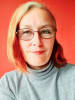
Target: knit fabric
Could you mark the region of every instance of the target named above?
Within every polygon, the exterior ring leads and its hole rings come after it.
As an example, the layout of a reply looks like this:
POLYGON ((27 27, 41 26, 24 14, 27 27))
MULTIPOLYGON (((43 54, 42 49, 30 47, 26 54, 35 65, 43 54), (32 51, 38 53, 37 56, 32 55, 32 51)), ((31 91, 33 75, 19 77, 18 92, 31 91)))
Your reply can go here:
POLYGON ((75 100, 75 65, 67 64, 63 67, 61 68, 57 68, 50 63, 49 65, 44 68, 40 70, 34 70, 28 67, 27 70, 29 71, 26 73, 24 73, 20 71, 16 70, 6 73, 0 80, 0 100, 75 100))

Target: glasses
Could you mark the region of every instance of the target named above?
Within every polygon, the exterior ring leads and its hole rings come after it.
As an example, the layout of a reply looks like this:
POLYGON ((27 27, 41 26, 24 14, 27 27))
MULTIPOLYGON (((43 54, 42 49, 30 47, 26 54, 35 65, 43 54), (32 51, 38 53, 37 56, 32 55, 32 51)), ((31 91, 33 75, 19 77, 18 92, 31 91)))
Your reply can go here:
POLYGON ((46 28, 42 28, 37 31, 33 31, 33 30, 28 28, 18 29, 16 33, 17 37, 22 40, 27 41, 28 40, 32 40, 34 36, 34 33, 37 32, 38 32, 41 38, 45 39, 49 39, 55 36, 56 34, 56 29, 55 29, 51 27, 44 27, 46 28))

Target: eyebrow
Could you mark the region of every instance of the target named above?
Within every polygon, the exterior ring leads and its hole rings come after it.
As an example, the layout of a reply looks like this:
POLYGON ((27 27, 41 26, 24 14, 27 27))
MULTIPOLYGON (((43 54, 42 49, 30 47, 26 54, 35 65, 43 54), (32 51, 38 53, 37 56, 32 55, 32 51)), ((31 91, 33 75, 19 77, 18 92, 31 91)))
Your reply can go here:
POLYGON ((33 27, 29 25, 24 25, 24 28, 19 28, 19 30, 23 29, 27 29, 33 27))
POLYGON ((42 25, 40 28, 50 27, 54 27, 53 26, 49 24, 44 24, 46 25, 42 25))
MULTIPOLYGON (((44 24, 46 25, 41 25, 39 28, 39 29, 47 27, 53 27, 53 26, 49 24, 44 24)), ((20 27, 19 30, 26 29, 30 29, 28 28, 32 29, 32 26, 28 25, 24 25, 24 28, 21 29, 20 27)))

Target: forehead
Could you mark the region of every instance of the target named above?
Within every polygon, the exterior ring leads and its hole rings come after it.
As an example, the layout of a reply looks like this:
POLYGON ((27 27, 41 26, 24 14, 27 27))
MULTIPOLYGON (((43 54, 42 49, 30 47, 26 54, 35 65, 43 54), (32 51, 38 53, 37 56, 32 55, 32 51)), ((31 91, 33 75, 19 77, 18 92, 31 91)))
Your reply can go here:
POLYGON ((19 24, 20 29, 21 28, 24 28, 26 26, 35 27, 33 28, 38 28, 43 25, 49 24, 49 25, 53 26, 54 21, 53 20, 52 15, 50 15, 50 14, 47 10, 40 8, 33 7, 35 8, 31 8, 22 18, 19 24))

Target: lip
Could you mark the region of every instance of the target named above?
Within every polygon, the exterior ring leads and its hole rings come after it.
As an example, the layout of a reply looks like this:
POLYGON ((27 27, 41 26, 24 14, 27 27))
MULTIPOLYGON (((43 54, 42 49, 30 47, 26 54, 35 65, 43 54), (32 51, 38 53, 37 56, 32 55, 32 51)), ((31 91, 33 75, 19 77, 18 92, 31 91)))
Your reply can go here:
POLYGON ((46 51, 32 51, 32 53, 37 54, 39 55, 44 53, 46 51))

